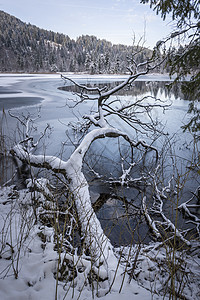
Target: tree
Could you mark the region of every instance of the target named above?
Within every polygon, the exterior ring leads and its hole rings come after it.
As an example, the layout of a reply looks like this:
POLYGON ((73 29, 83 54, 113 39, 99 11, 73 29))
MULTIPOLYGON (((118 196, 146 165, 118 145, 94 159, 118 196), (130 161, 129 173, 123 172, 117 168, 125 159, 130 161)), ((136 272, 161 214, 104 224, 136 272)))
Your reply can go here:
MULTIPOLYGON (((163 199, 168 200, 175 188, 171 179, 167 187, 160 180, 160 168, 159 154, 154 142, 162 132, 157 128, 158 122, 153 119, 152 110, 159 107, 164 110, 168 104, 151 96, 138 97, 133 101, 126 100, 122 101, 118 97, 112 98, 124 88, 129 88, 140 76, 145 75, 157 68, 162 61, 157 64, 157 59, 155 55, 147 60, 137 63, 136 59, 138 52, 132 52, 129 69, 130 74, 119 84, 114 87, 103 86, 102 88, 95 86, 91 87, 80 84, 69 77, 62 76, 64 81, 70 81, 77 89, 76 98, 67 104, 72 107, 85 102, 92 102, 92 110, 81 118, 72 128, 80 135, 78 145, 67 161, 61 156, 49 156, 44 153, 40 155, 35 154, 35 150, 48 128, 48 125, 43 133, 36 142, 32 132, 34 128, 33 119, 30 115, 15 116, 9 113, 18 120, 25 129, 19 133, 20 141, 13 146, 11 153, 14 158, 20 160, 24 166, 31 166, 48 170, 53 173, 53 177, 59 178, 67 195, 61 213, 67 216, 65 223, 68 235, 72 234, 75 220, 80 232, 80 248, 77 250, 71 235, 69 240, 60 240, 57 222, 60 211, 53 211, 56 220, 55 229, 57 242, 55 246, 59 247, 58 273, 72 274, 65 276, 66 280, 71 281, 74 290, 74 278, 79 276, 80 287, 80 293, 88 281, 92 288, 92 292, 101 295, 111 290, 116 277, 121 280, 120 292, 125 280, 130 281, 134 276, 137 260, 141 248, 139 244, 136 252, 132 251, 132 245, 128 248, 115 250, 108 237, 103 230, 92 205, 88 182, 83 167, 85 158, 89 150, 97 140, 108 143, 108 140, 113 139, 117 140, 116 148, 119 153, 120 174, 105 179, 104 183, 123 186, 144 186, 141 195, 141 208, 137 209, 145 218, 155 237, 161 240, 159 247, 164 243, 173 241, 175 243, 181 241, 182 245, 191 247, 191 243, 170 219, 166 217, 163 211, 163 199), (150 210, 160 217, 155 222, 150 213, 148 198, 152 198, 154 203, 150 210), (146 167, 146 172, 141 172, 138 177, 137 170, 141 165, 146 167), (146 190, 152 188, 151 193, 146 190), (150 161, 148 158, 151 152, 150 161), (167 238, 162 237, 166 234, 167 238), (126 254, 122 253, 124 249, 126 254)), ((29 187, 39 190, 45 197, 47 201, 53 197, 50 192, 49 183, 46 179, 38 179, 33 176, 28 182, 29 187)), ((191 207, 189 202, 180 208, 186 211, 191 207)), ((47 214, 53 214, 48 205, 47 214)), ((195 223, 199 228, 199 219, 195 219, 195 223)), ((169 266, 173 265, 174 261, 170 261, 169 266)), ((101 178, 100 174, 95 173, 97 177, 101 178)), ((122 204, 126 204, 125 198, 122 204)), ((92 169, 94 174, 96 169, 92 169)), ((61 235, 65 236, 66 232, 61 235)))
MULTIPOLYGON (((169 36, 156 44, 158 48, 170 41, 171 45, 174 41, 175 46, 179 48, 176 52, 168 50, 168 59, 167 64, 171 75, 175 75, 176 77, 174 83, 181 82, 183 91, 191 102, 189 106, 189 112, 194 114, 193 116, 188 124, 183 128, 190 129, 195 132, 200 130, 200 111, 197 102, 194 102, 200 100, 200 31, 200 0, 185 0, 181 1, 177 0, 164 0, 160 1, 156 0, 141 0, 140 3, 150 3, 150 5, 157 14, 161 14, 162 19, 165 20, 168 15, 170 16, 175 24, 175 28, 169 36), (190 80, 188 81, 184 81, 189 74, 190 80)), ((172 49, 173 45, 170 46, 172 49)))
POLYGON ((151 110, 155 107, 160 107, 165 108, 167 104, 152 97, 145 97, 134 102, 122 103, 118 100, 113 101, 111 97, 123 88, 131 84, 139 77, 148 73, 157 67, 155 57, 136 65, 132 56, 133 65, 129 67, 130 75, 120 84, 109 90, 105 85, 103 88, 94 87, 90 88, 79 84, 73 81, 73 79, 62 76, 63 80, 68 80, 75 85, 80 90, 79 97, 75 105, 78 105, 85 101, 92 101, 97 103, 97 112, 83 116, 84 126, 84 135, 79 145, 75 150, 67 161, 65 161, 58 157, 43 155, 35 155, 34 151, 40 140, 36 143, 31 133, 31 125, 33 120, 29 115, 25 118, 21 119, 17 116, 15 116, 25 128, 25 137, 19 143, 15 145, 11 151, 13 157, 17 158, 25 164, 39 168, 50 170, 55 174, 60 174, 64 179, 65 185, 74 201, 79 221, 81 233, 81 238, 83 242, 83 252, 89 252, 92 260, 96 276, 100 276, 101 280, 109 279, 109 285, 111 284, 117 269, 121 270, 109 239, 104 233, 97 217, 92 207, 89 190, 89 186, 83 171, 83 165, 84 159, 89 149, 95 140, 109 138, 116 139, 120 138, 126 142, 129 146, 130 157, 129 162, 122 161, 122 173, 118 183, 124 185, 137 180, 131 177, 131 173, 135 166, 141 162, 149 151, 153 151, 155 162, 158 158, 158 151, 153 145, 157 122, 153 122, 151 115, 151 110), (120 128, 116 128, 112 122, 111 116, 113 116, 130 127, 136 134, 131 136, 120 128), (146 143, 143 139, 137 139, 137 132, 142 132, 145 136, 149 133, 150 144, 146 143), (141 154, 134 157, 134 149, 136 149, 141 154), (142 120, 145 114, 146 120, 142 120))

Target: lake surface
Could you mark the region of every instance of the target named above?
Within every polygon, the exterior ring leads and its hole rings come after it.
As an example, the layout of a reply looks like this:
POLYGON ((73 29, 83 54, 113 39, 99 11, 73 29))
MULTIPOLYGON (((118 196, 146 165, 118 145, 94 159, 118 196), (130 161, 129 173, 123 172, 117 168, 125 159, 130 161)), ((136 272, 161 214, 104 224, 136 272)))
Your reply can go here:
MULTIPOLYGON (((34 133, 36 137, 43 131, 47 123, 51 124, 52 131, 51 135, 37 151, 37 153, 49 155, 59 155, 66 160, 74 149, 72 142, 77 145, 78 137, 67 124, 80 122, 83 115, 88 113, 96 108, 96 104, 90 101, 86 101, 79 106, 72 108, 74 102, 77 96, 73 92, 77 92, 69 83, 65 84, 59 75, 1 75, 0 77, 0 100, 1 120, 4 119, 1 130, 12 140, 19 139, 19 133, 16 124, 16 119, 10 117, 7 113, 8 109, 15 115, 30 113, 36 117, 39 113, 40 117, 36 121, 37 131, 34 133)), ((187 113, 188 107, 188 102, 177 88, 169 92, 165 85, 171 80, 166 76, 158 75, 143 76, 143 77, 125 90, 119 93, 115 96, 122 101, 133 101, 138 98, 150 95, 165 100, 170 101, 172 105, 165 111, 160 108, 156 108, 153 113, 153 117, 161 121, 163 126, 162 129, 166 134, 165 139, 161 136, 155 141, 155 145, 161 152, 164 143, 167 150, 176 152, 176 161, 175 164, 181 175, 187 171, 187 163, 194 157, 193 146, 193 137, 188 133, 183 133, 181 127, 190 119, 187 113), (166 143, 166 137, 170 142, 166 143)), ((143 236, 148 235, 148 230, 143 221, 142 216, 133 217, 128 221, 124 216, 125 212, 123 203, 114 197, 109 199, 113 187, 94 181, 88 172, 88 178, 91 184, 91 189, 95 200, 100 193, 106 199, 104 204, 97 213, 104 228, 107 228, 107 234, 112 233, 110 236, 112 242, 118 244, 120 239, 124 243, 129 243, 134 231, 139 231, 143 236), (140 223, 138 227, 138 219, 140 223)), ((109 177, 111 173, 116 177, 120 171, 120 164, 118 160, 116 149, 116 141, 111 141, 107 142, 97 141, 92 148, 88 157, 91 164, 95 165, 97 171, 101 171, 105 176, 109 177)), ((93 84, 105 86, 107 83, 114 85, 127 77, 123 76, 94 76, 81 75, 72 77, 77 81, 88 85, 93 84)), ((182 201, 189 199, 192 193, 199 184, 198 180, 193 173, 189 173, 182 194, 182 201)), ((137 189, 122 189, 116 188, 118 196, 125 197, 130 201, 134 200, 134 205, 140 208, 140 203, 137 189)), ((175 157, 166 151, 165 164, 165 168, 166 176, 170 176, 173 171, 172 164, 172 157, 175 157)), ((112 119, 116 126, 126 131, 131 135, 133 131, 124 124, 112 119)), ((172 210, 172 204, 169 203, 164 206, 165 211, 172 210)), ((132 206, 133 216, 135 213, 132 206)))
MULTIPOLYGON (((37 116, 40 109, 40 118, 36 121, 39 131, 43 130, 48 122, 53 130, 50 140, 48 141, 49 145, 46 150, 48 154, 54 155, 60 151, 61 142, 65 142, 66 148, 64 152, 67 158, 73 149, 70 141, 65 134, 66 130, 71 130, 67 125, 72 122, 80 121, 82 115, 89 113, 90 109, 96 108, 96 104, 92 102, 86 101, 81 105, 75 108, 70 109, 67 103, 74 104, 69 100, 73 100, 77 97, 71 93, 70 86, 67 92, 58 88, 65 86, 59 75, 37 75, 11 76, 0 75, 0 109, 6 111, 10 109, 12 113, 19 114, 28 112, 37 116)), ((187 116, 188 102, 179 97, 177 94, 169 93, 164 86, 170 79, 166 76, 151 76, 143 76, 141 80, 136 82, 132 88, 121 92, 117 97, 127 101, 131 101, 136 97, 152 95, 162 99, 170 99, 172 106, 163 113, 163 109, 155 109, 154 117, 160 119, 165 127, 165 132, 172 136, 176 133, 179 141, 181 133, 181 138, 180 145, 188 141, 188 134, 183 134, 181 126, 188 120, 189 116, 187 116)), ((108 82, 113 84, 122 80, 127 77, 121 76, 74 76, 80 83, 89 84, 100 84, 104 85, 108 82)), ((5 129, 11 137, 16 135, 16 120, 7 116, 7 123, 5 129)), ((180 154, 186 157, 190 150, 185 147, 181 153, 182 145, 179 146, 180 154)), ((125 125, 124 130, 129 130, 125 125)), ((119 126, 124 126, 121 124, 115 124, 119 126)))

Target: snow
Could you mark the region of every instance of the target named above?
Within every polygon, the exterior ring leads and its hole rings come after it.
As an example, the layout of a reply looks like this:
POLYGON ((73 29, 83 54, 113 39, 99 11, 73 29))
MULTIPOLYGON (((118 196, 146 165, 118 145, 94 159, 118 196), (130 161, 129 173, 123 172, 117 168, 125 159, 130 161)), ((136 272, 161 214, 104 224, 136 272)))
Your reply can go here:
POLYGON ((0 74, 1 86, 10 86, 14 84, 23 80, 24 81, 30 80, 47 79, 51 79, 58 78, 61 76, 58 74, 24 74, 26 73, 16 74, 2 73, 0 74))
MULTIPOLYGON (((27 190, 16 191, 14 186, 2 188, 0 191, 0 225, 1 235, 0 244, 1 248, 0 269, 0 300, 10 300, 14 299, 18 300, 35 300, 42 299, 55 300, 56 282, 54 275, 57 266, 58 254, 54 249, 53 228, 49 228, 45 226, 35 225, 32 218, 29 221, 30 229, 26 228, 22 231, 22 208, 19 207, 25 202, 31 218, 31 206, 29 206, 31 195, 27 190), (44 233, 46 237, 45 248, 39 234, 44 233), (19 264, 17 268, 17 249, 20 250, 19 264), (13 245, 13 263, 14 267, 12 266, 11 249, 9 245, 13 245), (17 280, 14 275, 14 268, 19 271, 17 280), (19 239, 23 241, 20 249, 19 239), (12 219, 8 218, 12 215, 12 219), (12 239, 10 234, 12 232, 12 239)), ((120 295, 118 293, 120 283, 118 278, 113 287, 112 292, 107 295, 102 297, 101 299, 126 299, 128 295, 133 299, 150 299, 150 293, 144 289, 140 287, 135 283, 125 286, 120 295)), ((77 285, 75 289, 71 288, 68 293, 66 288, 62 282, 59 282, 58 289, 58 299, 72 299, 73 291, 76 300, 80 293, 77 285)), ((92 299, 92 295, 90 290, 86 288, 82 291, 80 299, 92 299)), ((80 280, 79 284, 82 288, 82 283, 80 280)), ((79 257, 74 258, 80 261, 79 257)), ((98 299, 95 295, 94 299, 98 299)))
POLYGON ((149 225, 152 229, 157 238, 160 238, 161 236, 156 226, 154 221, 152 220, 150 216, 147 212, 146 200, 146 196, 144 196, 142 200, 143 211, 148 223, 149 223, 149 225))
MULTIPOLYGON (((54 300, 56 292, 56 280, 54 275, 56 271, 58 258, 58 254, 54 248, 54 232, 53 228, 44 226, 39 224, 35 224, 31 205, 31 193, 26 189, 17 191, 15 186, 5 187, 0 189, 0 228, 1 232, 0 243, 0 299, 5 300, 36 300, 40 299, 47 300, 54 300), (17 274, 17 278, 15 278, 14 269, 17 274), (45 240, 40 237, 45 235, 45 240)), ((103 288, 99 289, 98 297, 91 290, 88 286, 84 286, 84 272, 79 274, 80 276, 70 285, 62 281, 58 281, 57 292, 57 299, 80 299, 125 300, 129 299, 136 300, 163 299, 163 295, 157 295, 153 291, 154 288, 161 289, 167 277, 166 271, 161 275, 158 266, 155 262, 155 257, 160 265, 166 263, 167 252, 165 248, 161 248, 158 242, 147 246, 141 246, 135 270, 135 274, 137 274, 137 280, 130 280, 126 275, 121 292, 120 288, 122 284, 123 274, 118 272, 110 293, 105 295, 103 288)), ((186 292, 187 299, 195 300, 199 299, 199 284, 200 268, 199 270, 200 259, 198 256, 198 247, 191 258, 186 257, 186 261, 181 255, 182 259, 187 266, 186 270, 187 274, 187 280, 190 280, 189 287, 186 292)), ((123 247, 115 250, 119 253, 123 250, 124 256, 129 255, 134 261, 137 248, 123 247)), ((81 259, 76 253, 73 258, 74 262, 80 266, 84 263, 87 268, 91 268, 89 260, 81 259)), ((63 253, 61 259, 70 259, 70 254, 63 253)), ((126 260, 121 259, 122 266, 126 264, 126 260)), ((41 180, 41 184, 45 184, 45 180, 41 180)), ((101 274, 103 278, 107 274, 101 274)), ((166 295, 165 299, 169 299, 166 295)))

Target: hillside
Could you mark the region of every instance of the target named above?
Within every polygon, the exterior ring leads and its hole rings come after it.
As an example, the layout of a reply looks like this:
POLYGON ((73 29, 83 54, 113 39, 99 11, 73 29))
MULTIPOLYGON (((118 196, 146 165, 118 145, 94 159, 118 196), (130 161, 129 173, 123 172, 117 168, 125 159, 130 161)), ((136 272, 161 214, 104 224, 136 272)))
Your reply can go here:
MULTIPOLYGON (((98 39, 94 36, 80 36, 76 41, 72 39, 67 35, 41 29, 33 25, 25 23, 15 17, 8 14, 0 10, 0 72, 53 72, 58 71, 62 72, 69 71, 73 72, 84 71, 91 73, 122 73, 127 71, 127 57, 133 52, 133 47, 122 45, 115 45, 105 40, 98 39)), ((145 52, 138 55, 137 60, 144 59, 144 55, 147 57, 151 55, 151 51, 145 48, 145 52)))

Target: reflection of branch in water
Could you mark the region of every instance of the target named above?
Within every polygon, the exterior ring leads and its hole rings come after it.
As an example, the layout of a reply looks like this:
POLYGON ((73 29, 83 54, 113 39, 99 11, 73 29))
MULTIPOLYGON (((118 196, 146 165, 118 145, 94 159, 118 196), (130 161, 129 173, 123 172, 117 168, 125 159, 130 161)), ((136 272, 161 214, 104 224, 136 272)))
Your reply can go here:
MULTIPOLYGON (((110 201, 114 200, 122 202, 123 204, 124 209, 127 211, 129 207, 131 207, 138 211, 140 211, 140 207, 136 206, 132 201, 128 201, 126 197, 122 197, 114 193, 110 194, 111 193, 101 193, 97 200, 92 205, 95 212, 98 212, 107 201, 112 200, 110 201)), ((133 215, 133 213, 130 214, 133 215)), ((127 214, 126 215, 127 217, 127 214)))
POLYGON ((196 227, 197 232, 200 237, 200 218, 195 214, 191 212, 191 209, 199 209, 200 207, 199 200, 200 202, 199 196, 200 198, 200 187, 198 187, 192 197, 187 201, 178 206, 178 209, 183 211, 190 220, 186 222, 189 223, 193 223, 196 227), (197 204, 188 204, 195 199, 196 197, 197 199, 197 204))
MULTIPOLYGON (((179 96, 180 97, 184 99, 184 95, 182 94, 180 86, 177 83, 176 87, 175 85, 171 86, 169 81, 140 81, 138 80, 124 88, 116 93, 116 95, 121 96, 139 96, 144 94, 149 93, 155 97, 157 97, 159 91, 164 94, 166 98, 172 96, 173 94, 176 100, 179 96)), ((105 89, 105 83, 108 90, 109 89, 110 89, 117 85, 121 83, 121 81, 111 81, 113 82, 109 82, 103 83, 98 81, 92 90, 92 84, 88 84, 84 85, 84 88, 88 90, 88 94, 89 94, 96 90, 96 91, 98 95, 98 89, 102 92, 104 87, 105 89)), ((69 85, 67 86, 59 87, 58 89, 68 92, 71 92, 78 96, 79 93, 80 95, 80 88, 77 86, 73 85, 69 85)))

